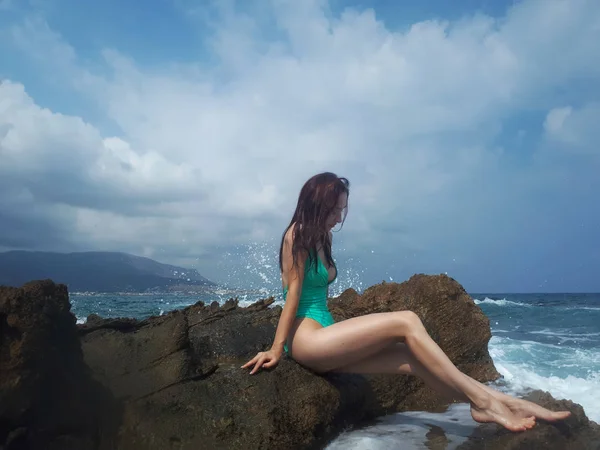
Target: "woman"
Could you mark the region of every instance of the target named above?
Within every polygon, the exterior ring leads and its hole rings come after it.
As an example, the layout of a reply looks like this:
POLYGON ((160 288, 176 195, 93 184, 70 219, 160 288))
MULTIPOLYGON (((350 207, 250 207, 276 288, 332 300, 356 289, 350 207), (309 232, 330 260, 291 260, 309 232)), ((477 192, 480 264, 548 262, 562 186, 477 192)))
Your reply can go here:
POLYGON ((271 350, 259 353, 242 367, 252 367, 251 374, 256 373, 261 367, 272 368, 276 366, 285 351, 300 364, 318 373, 339 372, 366 374, 380 373, 411 374, 420 377, 430 386, 450 398, 470 403, 473 420, 480 422, 495 422, 513 431, 522 431, 534 426, 536 417, 551 421, 563 419, 570 415, 569 411, 553 412, 531 402, 511 397, 482 384, 459 371, 428 334, 417 315, 409 311, 369 314, 335 323, 327 307, 328 286, 337 277, 337 269, 331 255, 332 239, 331 229, 344 221, 349 192, 349 181, 328 172, 316 175, 307 181, 301 190, 294 215, 282 238, 279 259, 285 302, 271 350))

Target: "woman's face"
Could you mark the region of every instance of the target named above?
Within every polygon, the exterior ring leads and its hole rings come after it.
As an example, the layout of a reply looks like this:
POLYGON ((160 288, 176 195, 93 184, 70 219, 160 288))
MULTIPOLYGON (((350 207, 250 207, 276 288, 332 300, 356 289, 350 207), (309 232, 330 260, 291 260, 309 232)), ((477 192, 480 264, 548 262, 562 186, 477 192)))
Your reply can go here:
POLYGON ((347 207, 348 197, 346 193, 342 193, 338 198, 338 200, 334 208, 329 215, 326 222, 327 227, 328 231, 334 228, 338 224, 342 222, 344 218, 344 213, 347 207))

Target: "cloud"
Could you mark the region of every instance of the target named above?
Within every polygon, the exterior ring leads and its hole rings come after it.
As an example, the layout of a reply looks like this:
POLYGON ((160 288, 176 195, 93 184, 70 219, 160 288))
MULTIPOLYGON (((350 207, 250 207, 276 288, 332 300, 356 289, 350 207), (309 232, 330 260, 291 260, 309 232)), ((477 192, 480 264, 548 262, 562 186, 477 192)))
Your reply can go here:
MULTIPOLYGON (((600 60, 598 17, 600 8, 594 1, 526 0, 509 9, 505 17, 470 16, 454 22, 433 20, 416 23, 401 32, 387 28, 373 10, 346 9, 337 15, 325 2, 275 1, 268 10, 253 3, 242 12, 231 6, 215 10, 195 9, 189 20, 209 20, 214 31, 207 41, 213 65, 202 59, 151 69, 115 49, 106 49, 93 65, 76 53, 73 47, 41 19, 28 19, 12 28, 13 43, 70 87, 73 93, 95 102, 120 132, 109 136, 83 119, 40 108, 16 80, 0 85, 0 149, 6 173, 18 174, 4 184, 26 195, 29 205, 60 205, 70 211, 55 221, 56 246, 115 248, 187 261, 213 250, 278 237, 289 219, 301 184, 316 171, 332 170, 351 179, 350 213, 340 242, 350 256, 362 255, 375 280, 390 272, 398 279, 415 271, 453 271, 465 277, 485 249, 498 252, 515 240, 525 240, 515 219, 493 234, 500 244, 490 247, 489 217, 525 217, 539 200, 537 192, 555 190, 559 177, 572 176, 577 165, 554 165, 551 149, 560 146, 596 163, 596 125, 600 60), (531 124, 513 131, 508 124, 526 115, 531 124), (574 86, 577 81, 588 87, 584 92, 574 86)), ((11 196, 12 211, 24 205, 11 196)), ((207 263, 203 274, 215 277, 207 263)))
POLYGON ((559 146, 564 152, 578 153, 582 153, 588 156, 593 156, 600 157, 600 150, 597 145, 590 145, 600 140, 600 131, 597 125, 600 117, 600 103, 589 103, 578 109, 575 109, 571 106, 555 108, 548 112, 544 125, 544 130, 547 138, 550 142, 559 146))

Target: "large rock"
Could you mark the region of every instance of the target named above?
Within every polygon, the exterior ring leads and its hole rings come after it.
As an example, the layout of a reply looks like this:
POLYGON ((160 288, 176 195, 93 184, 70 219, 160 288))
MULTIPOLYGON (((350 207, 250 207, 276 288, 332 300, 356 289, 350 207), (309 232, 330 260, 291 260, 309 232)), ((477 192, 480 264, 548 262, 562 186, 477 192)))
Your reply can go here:
POLYGON ((50 281, 29 283, 20 288, 0 287, 0 449, 72 449, 82 450, 102 448, 110 448, 119 420, 118 411, 110 401, 111 394, 91 378, 88 367, 84 364, 75 318, 71 313, 67 291, 65 285, 56 285, 50 281), (100 447, 100 436, 104 439, 106 446, 100 447))
POLYGON ((81 328, 82 342, 87 361, 103 384, 109 387, 124 404, 124 411, 119 448, 131 450, 172 448, 199 449, 305 448, 322 444, 344 427, 355 423, 365 416, 362 410, 368 401, 368 385, 359 377, 324 378, 316 376, 289 360, 283 360, 276 370, 251 376, 239 366, 259 349, 270 345, 280 312, 278 308, 269 308, 270 300, 243 309, 230 302, 222 307, 198 305, 160 317, 138 322, 112 320, 104 322, 94 318, 81 328))
MULTIPOLYGON (((199 304, 167 315, 138 322, 127 320, 101 320, 93 316, 81 329, 82 343, 86 361, 102 383, 124 402, 124 415, 120 436, 120 448, 137 449, 189 448, 278 449, 310 448, 324 444, 345 427, 391 412, 410 409, 441 410, 448 403, 414 377, 392 375, 365 377, 346 375, 317 376, 285 358, 275 370, 250 376, 239 366, 259 351, 271 347, 281 307, 268 307, 272 299, 241 309, 232 301, 223 306, 199 304)), ((329 303, 337 320, 378 311, 413 310, 418 314, 433 337, 462 370, 481 381, 488 381, 498 377, 486 347, 491 335, 487 318, 457 282, 445 276, 416 276, 403 284, 382 284, 370 288, 361 296, 350 290, 329 303)))
MULTIPOLYGON (((250 375, 239 367, 257 352, 270 347, 281 309, 272 306, 272 298, 241 309, 234 300, 222 306, 198 304, 166 315, 145 320, 88 318, 88 322, 77 329, 64 286, 38 281, 18 289, 0 289, 0 450, 35 449, 119 449, 128 450, 181 449, 320 449, 343 430, 387 413, 409 409, 442 410, 447 403, 414 377, 398 376, 315 375, 285 357, 275 370, 250 375)), ((353 290, 330 302, 333 313, 338 320, 372 312, 411 309, 420 316, 433 337, 461 369, 483 382, 498 377, 486 348, 490 335, 488 320, 458 283, 446 276, 415 276, 405 283, 376 285, 359 297, 353 290)), ((597 428, 581 415, 579 425, 524 433, 554 442, 595 442, 598 438, 597 428)), ((469 441, 469 445, 503 445, 506 434, 489 425, 469 441)))

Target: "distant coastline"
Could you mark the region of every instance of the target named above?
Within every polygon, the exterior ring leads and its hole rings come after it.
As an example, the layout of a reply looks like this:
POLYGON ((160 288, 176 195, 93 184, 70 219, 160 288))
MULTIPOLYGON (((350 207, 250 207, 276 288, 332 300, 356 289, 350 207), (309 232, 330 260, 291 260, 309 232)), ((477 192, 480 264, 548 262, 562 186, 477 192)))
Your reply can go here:
POLYGON ((131 293, 174 292, 191 293, 201 288, 217 287, 215 283, 204 277, 195 270, 162 263, 149 258, 120 252, 79 252, 67 253, 14 250, 0 253, 0 285, 17 287, 33 279, 51 279, 55 282, 66 284, 70 292, 91 293, 131 293))

